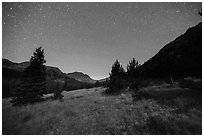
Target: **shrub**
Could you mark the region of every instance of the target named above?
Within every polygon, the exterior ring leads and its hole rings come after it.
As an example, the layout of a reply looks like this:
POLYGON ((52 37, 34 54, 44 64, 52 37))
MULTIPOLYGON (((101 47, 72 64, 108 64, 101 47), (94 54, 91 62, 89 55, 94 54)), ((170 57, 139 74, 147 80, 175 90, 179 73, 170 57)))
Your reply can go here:
POLYGON ((131 79, 131 82, 129 84, 129 88, 135 91, 137 91, 139 89, 140 85, 140 79, 131 79))
POLYGON ((55 88, 53 92, 54 92, 54 97, 52 98, 57 99, 62 99, 63 97, 62 93, 64 88, 64 83, 60 82, 57 82, 55 88))
POLYGON ((188 88, 192 89, 201 90, 202 88, 202 80, 198 79, 194 79, 190 77, 186 77, 188 78, 185 78, 179 82, 179 86, 183 88, 188 88))
POLYGON ((190 119, 191 118, 185 117, 167 117, 162 115, 158 115, 156 116, 150 116, 149 118, 146 126, 148 127, 150 134, 157 135, 184 135, 188 134, 190 135, 195 134, 193 135, 198 135, 203 134, 199 131, 202 131, 201 125, 195 121, 190 119))

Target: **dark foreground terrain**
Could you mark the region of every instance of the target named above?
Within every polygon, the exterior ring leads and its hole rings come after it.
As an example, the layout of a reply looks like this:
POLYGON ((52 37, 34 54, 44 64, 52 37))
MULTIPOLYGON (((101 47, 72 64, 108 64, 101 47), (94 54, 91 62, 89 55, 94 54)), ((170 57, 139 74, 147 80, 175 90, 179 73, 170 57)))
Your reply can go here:
POLYGON ((140 89, 140 94, 134 97, 128 92, 124 94, 112 96, 103 95, 105 88, 99 87, 100 88, 85 89, 67 92, 63 92, 64 100, 47 100, 47 101, 30 105, 18 107, 12 107, 8 98, 3 99, 2 118, 2 130, 3 134, 79 134, 202 134, 202 99, 201 90, 197 90, 186 88, 182 88, 176 85, 164 84, 156 86, 150 86, 140 89))

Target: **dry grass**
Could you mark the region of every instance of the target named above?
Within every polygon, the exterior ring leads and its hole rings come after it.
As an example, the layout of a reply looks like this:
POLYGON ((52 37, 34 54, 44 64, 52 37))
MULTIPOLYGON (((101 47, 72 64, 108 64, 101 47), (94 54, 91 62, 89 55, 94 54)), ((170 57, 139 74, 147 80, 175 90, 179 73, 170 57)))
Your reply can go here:
MULTIPOLYGON (((52 100, 48 100, 48 101, 20 107, 12 107, 8 99, 3 99, 3 120, 2 118, 3 126, 3 134, 76 134, 84 134, 82 135, 93 134, 101 135, 106 134, 201 134, 202 120, 202 115, 201 108, 192 106, 188 108, 186 113, 180 108, 184 108, 190 104, 186 103, 186 97, 182 95, 182 99, 178 98, 173 101, 173 105, 169 105, 168 102, 163 102, 154 96, 149 95, 149 98, 142 98, 134 101, 130 93, 122 94, 118 96, 106 96, 102 94, 106 89, 98 87, 100 88, 85 89, 67 92, 63 92, 64 97, 64 101, 52 100)), ((143 89, 147 93, 153 89, 155 90, 162 91, 157 88, 148 87, 148 89, 143 89)), ((176 90, 168 87, 169 90, 162 88, 163 92, 176 90)), ((162 95, 159 91, 158 95, 162 95)), ((185 90, 179 89, 183 91, 185 90)))

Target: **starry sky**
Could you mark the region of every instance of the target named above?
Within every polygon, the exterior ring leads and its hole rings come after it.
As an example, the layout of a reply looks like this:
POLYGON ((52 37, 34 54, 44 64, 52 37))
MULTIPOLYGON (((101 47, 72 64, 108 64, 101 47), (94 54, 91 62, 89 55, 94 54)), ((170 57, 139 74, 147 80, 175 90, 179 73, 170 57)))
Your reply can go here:
POLYGON ((177 3, 166 3, 168 2, 156 3, 119 2, 110 3, 96 2, 74 3, 70 2, 66 3, 59 2, 34 3, 29 2, 25 3, 16 2, 18 3, 3 2, 2 5, 2 57, 10 60, 14 62, 19 62, 28 61, 36 47, 42 46, 44 48, 45 52, 46 65, 56 66, 66 73, 78 71, 88 74, 94 79, 99 79, 107 77, 115 60, 118 59, 125 69, 127 64, 133 57, 142 64, 157 53, 162 47, 182 34, 190 27, 198 24, 202 19, 198 14, 202 7, 202 3, 177 3))

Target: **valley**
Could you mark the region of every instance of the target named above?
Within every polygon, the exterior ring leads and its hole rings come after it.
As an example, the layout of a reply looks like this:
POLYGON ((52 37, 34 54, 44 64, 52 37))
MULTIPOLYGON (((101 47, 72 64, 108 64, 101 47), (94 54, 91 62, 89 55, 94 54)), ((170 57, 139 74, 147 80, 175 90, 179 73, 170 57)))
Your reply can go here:
MULTIPOLYGON (((120 95, 112 96, 108 96, 104 94, 105 88, 101 87, 89 89, 84 89, 67 92, 63 90, 64 100, 51 100, 49 99, 43 102, 24 106, 12 107, 8 97, 2 100, 3 104, 2 112, 3 134, 24 134, 28 135, 32 134, 63 135, 67 134, 72 135, 84 135, 129 134, 148 134, 202 134, 202 96, 200 96, 201 91, 197 94, 196 90, 182 88, 178 86, 174 86, 166 84, 155 86, 148 86, 139 90, 149 95, 147 98, 133 98, 131 92, 127 92, 120 95)), ((46 96, 47 99, 51 94, 46 96)))

